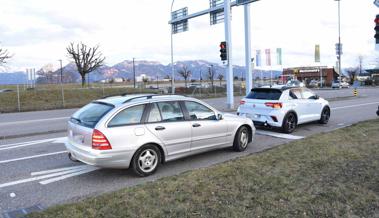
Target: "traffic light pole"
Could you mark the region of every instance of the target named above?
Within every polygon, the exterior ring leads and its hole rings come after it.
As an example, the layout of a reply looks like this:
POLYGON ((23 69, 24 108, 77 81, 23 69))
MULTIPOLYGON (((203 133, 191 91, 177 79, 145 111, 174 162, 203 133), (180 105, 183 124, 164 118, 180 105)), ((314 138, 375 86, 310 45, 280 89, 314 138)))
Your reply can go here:
POLYGON ((246 94, 247 96, 252 88, 252 73, 251 54, 251 40, 250 21, 250 4, 245 4, 244 7, 244 14, 245 34, 245 56, 246 76, 246 94))
POLYGON ((228 109, 232 109, 234 108, 234 104, 233 75, 233 71, 232 66, 233 68, 232 61, 232 43, 231 30, 230 11, 231 7, 230 2, 230 0, 225 0, 224 3, 224 15, 225 35, 225 39, 227 46, 226 45, 227 53, 227 65, 225 75, 226 75, 227 87, 227 105, 228 109))

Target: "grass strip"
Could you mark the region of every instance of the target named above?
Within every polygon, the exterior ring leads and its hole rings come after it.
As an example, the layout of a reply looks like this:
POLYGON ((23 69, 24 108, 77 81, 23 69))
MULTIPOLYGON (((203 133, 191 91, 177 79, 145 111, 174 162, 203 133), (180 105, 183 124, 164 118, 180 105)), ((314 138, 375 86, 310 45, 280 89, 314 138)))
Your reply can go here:
POLYGON ((40 213, 31 214, 30 217, 178 217, 379 217, 379 119, 364 122, 328 133, 320 134, 301 140, 291 142, 269 151, 240 158, 207 168, 195 170, 136 186, 69 204, 52 207, 40 213))

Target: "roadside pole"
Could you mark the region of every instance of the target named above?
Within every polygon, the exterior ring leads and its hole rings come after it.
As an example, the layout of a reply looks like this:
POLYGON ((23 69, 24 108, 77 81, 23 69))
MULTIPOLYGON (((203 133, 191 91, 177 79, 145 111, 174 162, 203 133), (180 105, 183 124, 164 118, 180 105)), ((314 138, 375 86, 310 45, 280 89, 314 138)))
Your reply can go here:
POLYGON ((233 78, 232 51, 232 42, 231 31, 230 10, 230 0, 225 0, 224 3, 224 14, 225 34, 225 39, 227 46, 226 45, 227 53, 227 59, 226 74, 225 72, 227 83, 227 105, 228 109, 233 109, 234 107, 234 103, 233 78))
POLYGON ((18 111, 20 112, 21 111, 20 104, 20 94, 19 85, 17 85, 17 91, 18 105, 18 111))
POLYGON ((244 7, 244 14, 245 34, 245 58, 246 74, 245 78, 246 78, 246 94, 247 96, 252 88, 252 72, 251 53, 251 44, 250 17, 250 4, 245 4, 244 7))

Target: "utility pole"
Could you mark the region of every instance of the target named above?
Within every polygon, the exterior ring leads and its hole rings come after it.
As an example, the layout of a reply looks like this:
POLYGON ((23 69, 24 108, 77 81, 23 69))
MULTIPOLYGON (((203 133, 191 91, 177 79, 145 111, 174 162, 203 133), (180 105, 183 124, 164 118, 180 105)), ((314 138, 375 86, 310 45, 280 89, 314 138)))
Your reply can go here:
POLYGON ((63 74, 62 61, 61 59, 57 60, 60 62, 60 82, 63 83, 63 74))
POLYGON ((134 80, 133 78, 134 86, 134 90, 136 87, 136 81, 135 66, 135 58, 133 58, 133 76, 134 80))

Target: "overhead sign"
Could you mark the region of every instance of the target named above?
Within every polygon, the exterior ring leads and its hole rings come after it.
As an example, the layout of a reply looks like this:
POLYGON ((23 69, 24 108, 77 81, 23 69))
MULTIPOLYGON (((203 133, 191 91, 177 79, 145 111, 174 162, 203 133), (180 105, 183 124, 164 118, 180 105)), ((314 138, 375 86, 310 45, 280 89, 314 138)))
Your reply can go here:
POLYGON ((248 4, 259 0, 238 0, 236 1, 237 5, 241 5, 248 4))
MULTIPOLYGON (((188 21, 187 19, 183 19, 183 20, 178 21, 171 24, 172 26, 172 33, 174 34, 187 31, 188 29, 188 21)), ((186 7, 181 9, 180 9, 171 13, 171 19, 173 20, 184 17, 188 15, 188 8, 186 7)))
POLYGON ((379 6, 379 0, 375 0, 374 3, 378 8, 379 6))

